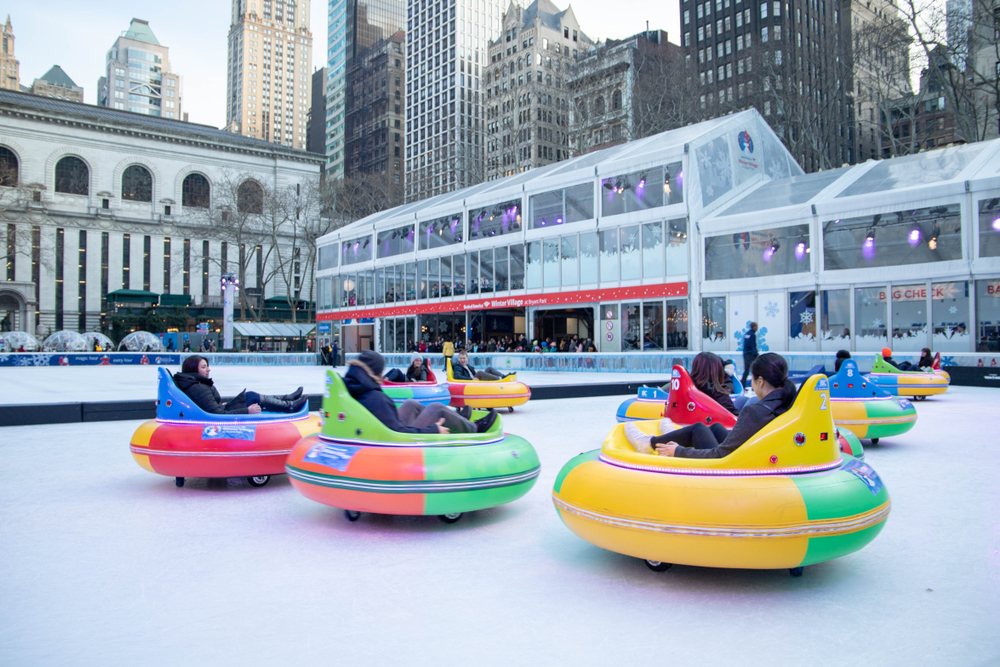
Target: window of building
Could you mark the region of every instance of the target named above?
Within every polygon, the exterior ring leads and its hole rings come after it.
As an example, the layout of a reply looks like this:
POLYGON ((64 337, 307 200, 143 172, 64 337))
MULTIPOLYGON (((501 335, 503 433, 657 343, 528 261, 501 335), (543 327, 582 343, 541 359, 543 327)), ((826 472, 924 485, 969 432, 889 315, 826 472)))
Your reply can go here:
POLYGON ((251 214, 263 214, 263 207, 264 195, 262 186, 255 181, 247 180, 240 184, 237 191, 237 208, 240 213, 251 214))
POLYGON ((85 162, 78 157, 68 156, 61 159, 55 167, 55 192, 77 195, 89 195, 89 169, 85 162))
POLYGON ((182 185, 182 205, 186 207, 209 208, 210 204, 210 186, 207 178, 200 174, 193 173, 184 178, 182 185))
POLYGON ((388 230, 383 230, 377 233, 377 258, 384 258, 414 251, 414 228, 412 224, 388 230))
POLYGON ((531 196, 529 200, 531 223, 531 229, 593 219, 594 215, 593 202, 593 186, 589 183, 531 196))
POLYGON ((123 200, 143 202, 152 202, 152 177, 149 171, 145 167, 138 165, 130 165, 124 172, 122 176, 121 192, 121 196, 123 200))
POLYGON ((349 240, 343 243, 341 255, 342 259, 341 264, 346 265, 370 261, 372 258, 371 237, 368 235, 349 240))
POLYGON ((724 350, 728 348, 726 337, 726 297, 703 297, 702 302, 702 346, 704 350, 724 350))
POLYGON ((680 161, 661 167, 657 167, 602 179, 603 194, 602 203, 602 215, 607 216, 675 204, 683 202, 683 175, 680 161))
POLYGON ((521 231, 521 200, 511 200, 506 202, 470 210, 469 215, 469 240, 476 240, 521 231))
POLYGON ((897 266, 962 259, 961 226, 960 204, 946 205, 857 218, 824 221, 824 270, 830 270, 897 266))
POLYGON ((976 352, 1000 352, 1000 280, 976 280, 976 311, 977 319, 976 342, 976 352))
POLYGON ((450 245, 463 242, 463 230, 462 217, 459 213, 451 216, 446 216, 427 221, 421 222, 419 226, 420 234, 419 248, 423 250, 450 245))
POLYGON ((979 236, 980 242, 979 257, 1000 257, 1000 198, 993 198, 979 201, 979 236))
POLYGON ((0 146, 0 186, 11 187, 16 187, 19 181, 19 161, 15 153, 6 147, 0 146))
POLYGON ((787 227, 706 237, 705 242, 705 256, 706 280, 721 280, 783 275, 810 271, 810 245, 808 225, 795 225, 787 227))

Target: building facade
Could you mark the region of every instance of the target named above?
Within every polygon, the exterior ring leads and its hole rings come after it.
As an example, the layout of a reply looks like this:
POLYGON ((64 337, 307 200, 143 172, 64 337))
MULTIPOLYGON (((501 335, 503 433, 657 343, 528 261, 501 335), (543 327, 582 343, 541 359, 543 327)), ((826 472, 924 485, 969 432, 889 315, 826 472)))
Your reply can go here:
POLYGON ((330 178, 341 178, 348 175, 347 152, 347 106, 356 109, 356 95, 351 87, 355 79, 363 86, 364 76, 358 73, 364 69, 363 60, 369 57, 369 51, 391 48, 389 44, 404 26, 404 0, 330 0, 328 13, 327 88, 327 161, 326 172, 330 178))
POLYGON ((501 35, 489 45, 489 65, 485 70, 486 116, 486 180, 493 180, 569 158, 569 74, 572 64, 581 52, 593 47, 593 43, 581 30, 571 7, 561 10, 547 0, 536 0, 526 7, 511 4, 502 18, 501 35))
POLYGON ((483 73, 488 66, 489 43, 499 34, 503 8, 499 0, 451 0, 429 4, 424 0, 407 0, 406 91, 406 120, 405 199, 412 201, 463 188, 485 180, 485 91, 482 83, 483 73))
POLYGON ((325 154, 325 128, 326 106, 326 92, 325 88, 326 76, 326 68, 318 68, 311 76, 311 103, 307 120, 307 143, 306 150, 313 153, 325 154))
POLYGON ((345 113, 346 127, 345 144, 346 156, 345 175, 384 173, 390 175, 394 184, 402 184, 403 140, 403 106, 405 69, 403 52, 405 36, 401 29, 388 39, 379 42, 366 49, 363 54, 353 59, 347 71, 349 93, 345 113))
POLYGON ((98 106, 171 119, 182 119, 182 81, 180 75, 171 71, 168 48, 159 44, 147 21, 133 18, 127 31, 117 39, 106 55, 106 74, 98 79, 98 106))
POLYGON ((0 213, 7 241, 6 281, 0 283, 2 297, 29 313, 26 321, 14 321, 14 328, 43 336, 57 330, 97 331, 114 308, 108 294, 132 289, 152 301, 186 307, 221 308, 220 274, 246 269, 243 285, 263 299, 295 290, 295 281, 311 281, 311 270, 304 260, 301 273, 276 271, 279 256, 289 258, 295 251, 268 251, 293 242, 280 226, 273 245, 261 235, 237 234, 240 216, 261 206, 262 192, 287 192, 317 180, 322 157, 203 126, 0 90, 0 159, 6 168, 0 191, 0 213))
POLYGON ((226 107, 227 131, 305 151, 307 144, 307 121, 311 101, 312 35, 309 29, 310 0, 233 0, 231 23, 228 38, 226 107))
POLYGON ((20 90, 20 83, 19 62, 15 54, 15 38, 9 14, 2 31, 2 51, 0 51, 0 89, 12 90, 16 91, 20 90))
POLYGON ((339 329, 348 353, 370 344, 384 353, 406 352, 418 339, 476 341, 523 334, 530 340, 572 336, 594 339, 600 352, 715 351, 736 357, 749 322, 757 322, 760 351, 795 351, 829 355, 840 349, 871 353, 887 346, 905 356, 929 347, 944 354, 998 350, 1000 342, 1000 139, 806 175, 759 113, 750 110, 660 134, 370 216, 319 239, 319 319, 339 329))
POLYGON ((55 65, 41 77, 34 80, 30 90, 31 94, 84 103, 84 89, 76 84, 62 69, 59 65, 55 65))
POLYGON ((640 104, 641 97, 679 86, 679 82, 671 74, 684 73, 680 63, 680 47, 669 42, 665 31, 654 30, 643 32, 624 40, 609 40, 592 48, 573 62, 568 83, 570 128, 569 147, 575 156, 653 134, 649 129, 663 120, 648 117, 649 112, 656 115, 659 110, 649 104, 640 104))

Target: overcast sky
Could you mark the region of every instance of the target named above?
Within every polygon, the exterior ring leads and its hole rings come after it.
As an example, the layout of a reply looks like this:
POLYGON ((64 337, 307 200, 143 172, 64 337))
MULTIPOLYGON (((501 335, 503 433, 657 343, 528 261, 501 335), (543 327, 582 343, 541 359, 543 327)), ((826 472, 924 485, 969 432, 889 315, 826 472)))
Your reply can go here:
MULTIPOLYGON (((104 56, 117 37, 127 29, 133 17, 147 20, 160 43, 170 48, 171 69, 183 77, 183 110, 188 113, 190 121, 221 127, 225 124, 226 49, 231 3, 224 0, 180 0, 149 2, 138 0, 105 0, 95 3, 83 3, 78 0, 39 0, 0 7, 0 15, 10 14, 16 41, 16 56, 20 62, 21 84, 28 85, 57 63, 85 92, 85 103, 96 104, 97 79, 104 74, 104 56)), ((622 38, 644 30, 648 20, 651 28, 667 29, 671 43, 679 43, 679 0, 669 0, 662 4, 632 0, 610 3, 605 0, 577 0, 572 6, 583 30, 593 39, 622 38)), ((312 0, 311 25, 314 42, 313 67, 325 65, 326 22, 326 3, 312 0)), ((553 0, 559 8, 567 4, 553 0)))

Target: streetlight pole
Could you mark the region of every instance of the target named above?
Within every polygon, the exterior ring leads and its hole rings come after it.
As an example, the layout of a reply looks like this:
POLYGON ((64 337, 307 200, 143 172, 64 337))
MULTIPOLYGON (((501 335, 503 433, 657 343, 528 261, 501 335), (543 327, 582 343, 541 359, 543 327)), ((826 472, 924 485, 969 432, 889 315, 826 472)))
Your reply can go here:
POLYGON ((222 275, 220 280, 224 303, 223 344, 223 350, 232 350, 233 346, 233 320, 234 298, 239 289, 239 279, 233 274, 227 273, 222 275))

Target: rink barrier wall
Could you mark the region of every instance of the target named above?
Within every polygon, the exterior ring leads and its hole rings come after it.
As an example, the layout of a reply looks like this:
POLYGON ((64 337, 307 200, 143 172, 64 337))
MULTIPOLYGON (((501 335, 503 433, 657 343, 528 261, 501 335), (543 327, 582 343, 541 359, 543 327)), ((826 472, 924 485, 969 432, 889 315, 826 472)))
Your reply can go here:
MULTIPOLYGON (((670 373, 675 364, 688 369, 697 352, 582 353, 478 353, 469 355, 472 365, 479 369, 490 366, 503 371, 614 372, 670 373)), ((45 353, 0 353, 0 366, 33 366, 168 365, 179 366, 186 357, 196 353, 161 352, 45 353)), ((320 356, 313 353, 205 353, 199 355, 208 358, 210 365, 271 366, 320 365, 320 356)), ((825 365, 827 373, 832 373, 835 352, 816 353, 778 351, 788 360, 791 372, 805 372, 817 365, 825 365)), ((1000 354, 952 353, 942 355, 942 366, 994 368, 1000 374, 1000 354)), ((862 372, 870 372, 875 359, 875 352, 857 352, 852 354, 862 372)), ((387 368, 409 366, 411 354, 384 354, 387 368)), ((439 353, 424 353, 432 368, 444 370, 444 357, 439 353)), ((724 359, 733 359, 742 373, 742 357, 738 351, 716 352, 724 359)), ((920 356, 899 353, 895 358, 899 361, 916 362, 920 356)), ((346 354, 347 359, 357 358, 357 353, 346 354)))
MULTIPOLYGON (((0 426, 13 426, 146 419, 156 418, 155 400, 148 400, 8 405, 0 405, 0 426)), ((636 395, 642 386, 661 386, 669 383, 669 376, 665 375, 660 379, 652 378, 641 381, 588 384, 539 385, 531 388, 532 401, 597 396, 636 395)), ((955 386, 974 386, 1000 388, 1000 369, 984 367, 946 366, 945 370, 951 375, 951 384, 955 386)), ((307 395, 310 412, 321 409, 323 394, 307 395)))
MULTIPOLYGON (((156 415, 156 400, 146 400, 15 405, 0 405, 0 426, 14 426, 128 420, 153 419, 156 415)), ((540 400, 594 396, 635 395, 641 386, 649 384, 659 386, 669 382, 668 377, 640 382, 621 382, 598 384, 543 385, 532 389, 532 400, 540 400)), ((321 409, 323 394, 307 395, 310 412, 321 409)))

